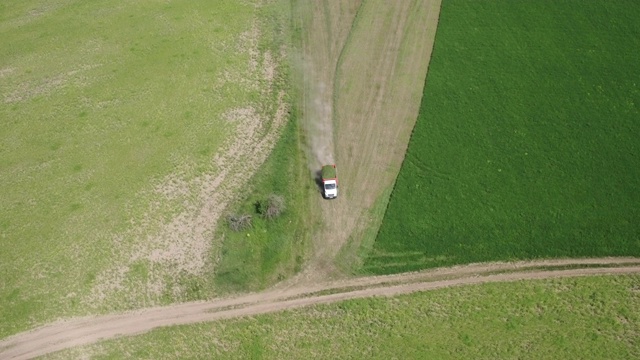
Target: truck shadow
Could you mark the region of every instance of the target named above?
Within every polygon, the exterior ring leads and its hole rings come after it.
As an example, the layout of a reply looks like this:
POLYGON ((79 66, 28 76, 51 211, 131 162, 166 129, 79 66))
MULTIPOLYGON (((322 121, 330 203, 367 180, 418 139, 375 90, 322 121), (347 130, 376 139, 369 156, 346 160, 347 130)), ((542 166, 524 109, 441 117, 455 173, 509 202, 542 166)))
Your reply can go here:
POLYGON ((319 170, 315 172, 315 174, 314 179, 317 186, 317 189, 321 195, 322 196, 324 197, 324 191, 322 179, 322 172, 323 171, 319 170))

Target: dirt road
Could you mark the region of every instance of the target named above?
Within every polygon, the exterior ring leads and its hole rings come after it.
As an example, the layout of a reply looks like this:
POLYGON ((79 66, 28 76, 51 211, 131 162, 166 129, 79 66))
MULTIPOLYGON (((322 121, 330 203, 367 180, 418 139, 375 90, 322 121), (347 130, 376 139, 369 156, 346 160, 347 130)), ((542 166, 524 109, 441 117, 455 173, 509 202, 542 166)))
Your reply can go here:
POLYGON ((50 324, 0 341, 0 359, 27 359, 72 347, 89 344, 112 338, 144 333, 158 327, 194 323, 261 314, 314 305, 375 296, 391 296, 419 291, 426 291, 449 287, 483 283, 584 276, 640 273, 640 258, 605 258, 601 259, 578 259, 507 263, 479 264, 397 275, 350 279, 282 290, 276 290, 224 299, 217 299, 206 302, 198 302, 146 309, 134 312, 95 317, 73 319, 50 324))
POLYGON ((382 0, 354 0, 326 1, 312 2, 306 13, 313 14, 304 25, 303 46, 304 80, 304 114, 303 119, 310 148, 310 169, 319 169, 321 165, 335 162, 338 166, 340 196, 335 201, 323 201, 318 195, 312 200, 315 209, 322 209, 323 226, 314 237, 314 253, 306 269, 293 282, 310 283, 340 274, 334 265, 334 258, 348 241, 352 242, 352 248, 357 248, 365 228, 377 228, 381 219, 371 215, 370 209, 393 184, 401 165, 411 132, 417 117, 439 16, 441 0, 390 1, 382 0))

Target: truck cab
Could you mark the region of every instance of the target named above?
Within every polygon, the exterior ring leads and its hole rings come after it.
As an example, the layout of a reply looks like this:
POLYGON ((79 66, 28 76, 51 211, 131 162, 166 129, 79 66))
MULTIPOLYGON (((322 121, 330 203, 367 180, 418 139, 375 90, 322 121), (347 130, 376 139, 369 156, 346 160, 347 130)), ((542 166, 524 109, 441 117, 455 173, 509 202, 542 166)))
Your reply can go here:
POLYGON ((338 190, 337 181, 335 180, 325 180, 327 181, 323 181, 324 195, 325 198, 336 198, 338 194, 338 190))

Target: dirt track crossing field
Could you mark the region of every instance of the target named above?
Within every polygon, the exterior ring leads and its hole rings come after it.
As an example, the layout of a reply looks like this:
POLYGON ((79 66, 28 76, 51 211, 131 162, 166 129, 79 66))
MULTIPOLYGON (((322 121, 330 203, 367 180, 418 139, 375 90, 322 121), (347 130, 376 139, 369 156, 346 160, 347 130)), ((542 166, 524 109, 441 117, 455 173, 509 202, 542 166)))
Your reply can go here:
POLYGON ((341 195, 334 201, 324 201, 318 196, 312 200, 314 208, 322 208, 324 227, 314 237, 314 254, 305 271, 293 281, 310 283, 337 274, 333 261, 340 250, 347 241, 360 242, 364 228, 372 226, 368 211, 393 184, 401 165, 409 138, 417 116, 436 31, 441 0, 401 1, 368 0, 364 1, 325 1, 312 3, 312 18, 307 22, 303 42, 303 61, 305 65, 305 89, 304 119, 311 147, 311 169, 319 169, 323 162, 333 161, 337 164, 341 195))
POLYGON ((55 323, 27 332, 15 335, 0 342, 0 359, 27 359, 72 347, 89 344, 121 336, 129 336, 146 332, 158 327, 194 323, 262 314, 314 305, 375 296, 391 296, 419 291, 427 291, 447 287, 498 282, 596 275, 640 273, 640 258, 604 258, 600 259, 578 259, 509 263, 480 264, 440 269, 425 272, 344 280, 284 290, 276 290, 225 299, 218 299, 207 302, 197 302, 147 309, 134 312, 95 317, 81 318, 55 323))

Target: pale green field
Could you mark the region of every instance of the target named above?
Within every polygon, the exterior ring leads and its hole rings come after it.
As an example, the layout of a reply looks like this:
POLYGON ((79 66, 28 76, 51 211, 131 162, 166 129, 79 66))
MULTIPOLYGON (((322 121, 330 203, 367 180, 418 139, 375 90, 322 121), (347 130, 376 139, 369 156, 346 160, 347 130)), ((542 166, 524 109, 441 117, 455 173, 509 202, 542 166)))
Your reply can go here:
POLYGON ((116 359, 125 357, 143 359, 188 358, 243 359, 307 359, 311 358, 400 359, 629 359, 640 357, 640 277, 636 275, 576 278, 498 283, 451 288, 390 298, 376 298, 351 301, 247 318, 186 326, 163 328, 135 337, 129 337, 56 353, 46 358, 67 359, 89 356, 96 359, 116 359))
POLYGON ((61 316, 118 310, 209 296, 213 261, 217 256, 212 223, 216 214, 204 203, 229 188, 225 182, 215 189, 215 177, 224 171, 227 181, 238 168, 230 168, 225 160, 241 161, 242 149, 232 154, 233 139, 249 132, 255 142, 271 127, 266 120, 276 112, 277 65, 281 61, 279 32, 288 25, 287 2, 275 0, 256 6, 260 1, 123 1, 31 0, 0 3, 0 243, 0 338, 61 316))

